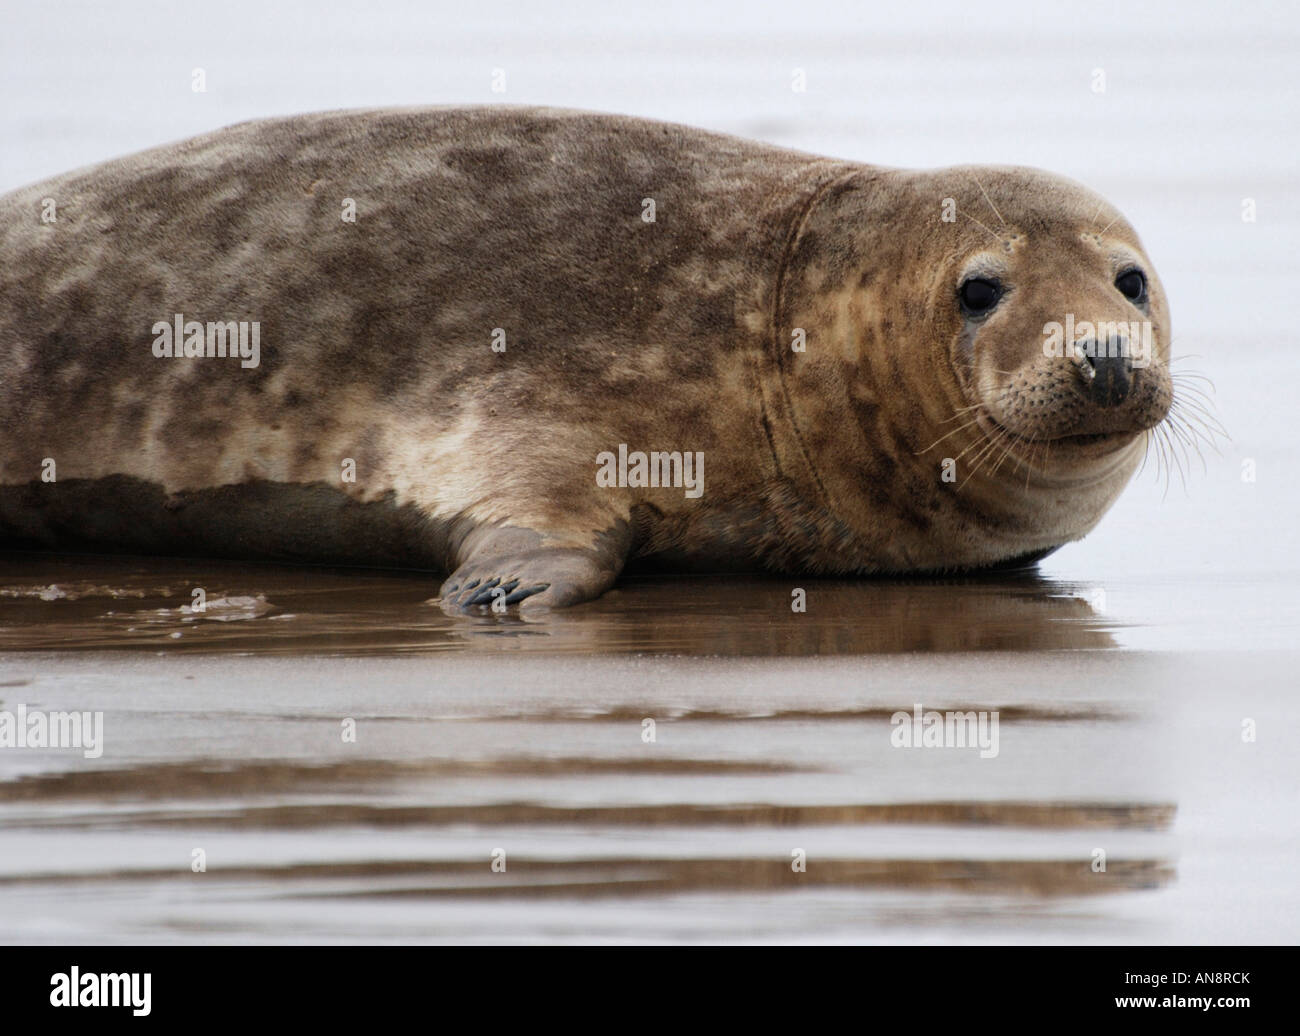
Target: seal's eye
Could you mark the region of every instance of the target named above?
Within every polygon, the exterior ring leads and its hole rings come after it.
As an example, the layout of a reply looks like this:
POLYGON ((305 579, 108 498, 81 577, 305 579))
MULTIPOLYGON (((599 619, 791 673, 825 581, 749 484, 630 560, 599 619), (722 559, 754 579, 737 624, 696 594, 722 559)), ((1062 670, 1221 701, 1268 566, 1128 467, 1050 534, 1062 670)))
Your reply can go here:
POLYGON ((962 308, 969 315, 981 315, 991 310, 998 302, 1003 292, 1001 284, 995 280, 980 278, 972 278, 965 281, 959 289, 959 297, 962 308))
POLYGON ((1146 294, 1147 284, 1144 274, 1139 269, 1130 269, 1120 274, 1116 279, 1115 285, 1122 294, 1129 299, 1136 302, 1142 300, 1146 294))

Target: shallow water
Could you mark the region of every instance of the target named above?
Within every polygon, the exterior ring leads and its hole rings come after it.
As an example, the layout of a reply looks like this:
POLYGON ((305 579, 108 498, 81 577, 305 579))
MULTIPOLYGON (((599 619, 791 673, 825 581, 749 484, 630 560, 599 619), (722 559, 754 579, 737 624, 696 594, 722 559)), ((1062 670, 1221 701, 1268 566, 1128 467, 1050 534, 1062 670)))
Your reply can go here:
POLYGON ((1090 586, 1045 578, 1033 571, 980 578, 915 581, 794 580, 760 576, 632 575, 597 603, 533 620, 504 615, 446 616, 434 597, 441 578, 433 573, 257 567, 222 562, 56 556, 0 554, 0 650, 157 651, 167 657, 192 653, 383 655, 399 652, 530 651, 567 654, 648 652, 692 656, 792 656, 1114 647, 1116 623, 1088 604, 1099 592, 1090 586), (197 613, 190 604, 195 587, 206 592, 206 610, 197 613), (806 612, 793 611, 796 583, 809 603, 806 612))
POLYGON ((890 165, 1021 162, 1070 174, 1112 197, 1140 230, 1173 301, 1176 353, 1215 382, 1214 410, 1231 435, 1174 470, 1151 463, 1092 535, 1052 556, 1037 571, 968 580, 895 582, 633 575, 598 603, 535 621, 442 615, 432 574, 262 567, 207 561, 0 554, 0 709, 103 711, 103 756, 65 749, 0 749, 0 939, 11 941, 415 941, 1294 942, 1300 934, 1297 690, 1300 580, 1292 286, 1296 279, 1300 22, 1290 9, 1243 5, 1226 21, 1208 4, 1010 10, 999 24, 971 25, 964 5, 773 5, 757 23, 750 8, 660 5, 652 25, 606 4, 560 21, 537 5, 432 16, 427 5, 380 3, 352 16, 322 5, 269 7, 241 1, 191 12, 147 3, 107 16, 98 4, 72 4, 56 35, 36 10, 15 12, 0 47, 0 189, 247 117, 337 106, 507 100, 631 111, 890 165), (998 751, 893 748, 891 716, 916 707, 998 713, 998 751), (190 67, 208 66, 210 92, 189 91, 190 67), (496 66, 510 74, 507 97, 487 92, 496 66), (808 94, 788 90, 793 66, 808 69, 808 94), (1109 71, 1105 95, 1088 89, 1097 66, 1109 71), (1258 201, 1258 223, 1240 221, 1244 197, 1258 201), (808 592, 806 613, 790 610, 795 586, 808 592), (186 611, 201 586, 209 611, 186 611))
POLYGON ((791 612, 788 580, 641 576, 595 605, 530 621, 448 618, 428 602, 428 576, 246 567, 223 563, 5 555, 0 562, 0 709, 103 711, 103 757, 88 760, 76 749, 0 751, 0 917, 13 940, 595 940, 1288 941, 1295 936, 1296 759, 1285 734, 1297 723, 1293 651, 1157 651, 1122 647, 1144 629, 1097 611, 1098 587, 1028 574, 956 583, 809 582, 808 613, 791 612), (901 749, 891 746, 892 715, 923 708, 997 713, 997 755, 982 759, 978 748, 901 749), (209 587, 210 617, 181 610, 194 584, 209 587), (1258 742, 1240 740, 1245 717, 1259 728, 1258 742), (195 849, 204 850, 206 872, 190 871, 195 849), (794 850, 806 853, 806 871, 790 869, 794 850), (505 850, 505 873, 490 868, 496 850, 505 850), (1091 869, 1096 850, 1105 850, 1106 872, 1091 869))

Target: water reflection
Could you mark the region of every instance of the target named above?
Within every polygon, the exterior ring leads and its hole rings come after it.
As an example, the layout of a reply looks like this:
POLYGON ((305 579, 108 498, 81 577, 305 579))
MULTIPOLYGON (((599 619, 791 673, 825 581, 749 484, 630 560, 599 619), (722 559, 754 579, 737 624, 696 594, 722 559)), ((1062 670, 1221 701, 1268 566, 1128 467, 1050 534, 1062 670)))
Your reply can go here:
MULTIPOLYGON (((0 783, 0 816, 10 830, 33 842, 75 832, 83 846, 118 844, 106 857, 84 852, 61 858, 33 852, 26 866, 6 866, 0 876, 0 903, 73 888, 111 903, 155 904, 183 894, 187 911, 200 913, 207 902, 277 902, 282 916, 291 916, 293 901, 511 899, 525 898, 608 899, 705 892, 730 895, 831 890, 853 895, 894 890, 977 897, 988 895, 1057 899, 1158 889, 1175 878, 1174 864, 1157 853, 1114 853, 1100 872, 1073 846, 1075 834, 1109 843, 1127 834, 1167 835, 1176 817, 1173 805, 1159 802, 934 800, 844 803, 708 802, 564 803, 564 795, 548 795, 546 781, 582 778, 589 798, 617 798, 672 777, 692 777, 696 794, 710 782, 830 773, 830 768, 756 760, 539 757, 508 755, 494 758, 368 759, 309 764, 297 761, 205 759, 29 775, 0 783), (212 879, 183 867, 184 855, 165 868, 150 864, 153 840, 171 831, 182 835, 180 846, 215 843, 237 848, 212 879), (804 869, 791 868, 785 844, 817 845, 829 830, 839 849, 804 869), (499 791, 499 801, 430 801, 457 778, 499 791), (924 831, 950 832, 947 855, 907 855, 896 850, 924 831), (509 867, 496 872, 473 846, 510 845, 509 867), (967 855, 953 855, 954 835, 971 846, 967 855), (276 843, 295 838, 290 861, 276 843), (123 855, 121 838, 136 848, 123 855)), ((920 916, 971 906, 932 900, 920 916)))
POLYGON ((1045 578, 1030 570, 959 579, 907 580, 799 580, 772 577, 632 574, 600 601, 526 621, 506 616, 446 617, 429 598, 438 581, 431 574, 243 565, 223 562, 0 554, 0 651, 148 649, 170 652, 379 654, 463 650, 754 656, 856 655, 903 652, 1032 651, 1116 647, 1111 624, 1089 606, 1089 587, 1045 578), (806 591, 806 611, 792 610, 794 590, 806 591), (192 609, 195 588, 204 590, 206 611, 192 609))
MULTIPOLYGON (((14 702, 106 710, 106 754, 0 752, 0 938, 48 939, 53 917, 64 940, 543 939, 604 934, 611 939, 823 938, 840 929, 853 938, 903 925, 938 932, 1110 935, 1127 896, 1173 887, 1175 803, 1148 779, 1150 733, 1119 677, 1104 684, 1072 675, 1075 657, 1034 658, 1035 653, 1115 646, 1110 627, 1088 602, 1089 588, 1018 571, 976 579, 903 582, 635 575, 599 602, 536 620, 446 616, 430 599, 436 578, 421 574, 239 565, 225 562, 0 554, 0 692, 0 709, 14 702), (900 752, 890 745, 891 714, 920 703, 996 710, 1004 751, 993 760, 960 751, 900 752), (794 587, 806 590, 807 611, 791 610, 794 587), (644 717, 655 717, 659 739, 644 741, 644 717), (341 721, 356 723, 357 741, 340 739, 341 721), (498 847, 510 858, 503 871, 490 866, 498 847), (790 853, 808 851, 808 867, 794 869, 790 853), (195 588, 204 590, 206 610, 193 610, 195 588), (976 666, 956 652, 986 652, 976 666), (208 870, 191 869, 200 849, 208 870)), ((1155 662, 1135 652, 1083 653, 1084 664, 1147 677, 1155 662)))

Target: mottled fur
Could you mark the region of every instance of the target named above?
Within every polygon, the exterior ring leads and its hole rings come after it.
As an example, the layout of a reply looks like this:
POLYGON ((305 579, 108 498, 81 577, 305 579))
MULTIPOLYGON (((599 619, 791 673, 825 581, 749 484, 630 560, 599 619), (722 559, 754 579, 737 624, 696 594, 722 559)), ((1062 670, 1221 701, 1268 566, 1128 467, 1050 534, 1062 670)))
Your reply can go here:
MULTIPOLYGON (((529 607, 572 603, 604 592, 630 557, 687 565, 826 573, 887 573, 985 566, 1049 549, 1087 533, 1129 478, 1141 451, 1137 431, 1162 418, 1168 390, 1075 429, 1134 433, 1107 448, 1062 447, 1050 463, 1010 462, 944 483, 939 467, 988 432, 952 419, 966 406, 987 399, 989 416, 1034 440, 1024 382, 1067 377, 1038 356, 1042 322, 1091 305, 1122 311, 1110 282, 1115 249, 1141 256, 1136 236, 1112 209, 1076 185, 1029 170, 895 171, 826 159, 670 124, 541 108, 437 108, 330 113, 252 122, 59 177, 0 197, 0 537, 11 544, 211 552, 240 557, 440 566, 451 572, 442 595, 454 607, 485 603, 498 586, 529 607), (152 325, 180 312, 193 319, 261 321, 261 364, 154 357, 152 325), (706 459, 704 497, 690 500, 678 489, 597 488, 596 455, 624 443, 637 450, 701 451, 706 459), (1021 276, 1004 309, 976 330, 954 303, 960 272, 979 255, 1021 276), (44 458, 57 461, 57 483, 39 481, 44 458), (952 197, 964 218, 942 221, 943 199, 952 197), (40 221, 44 198, 56 201, 57 223, 40 221), (341 220, 343 198, 356 199, 356 223, 341 220), (340 480, 344 458, 356 460, 356 483, 340 480), (793 329, 806 332, 807 352, 791 351, 793 329), (495 328, 505 330, 506 352, 491 350, 495 328), (654 199, 655 222, 642 220, 644 198, 654 199)), ((1163 297, 1146 260, 1161 360, 1146 384, 1159 387, 1168 336, 1163 297)))

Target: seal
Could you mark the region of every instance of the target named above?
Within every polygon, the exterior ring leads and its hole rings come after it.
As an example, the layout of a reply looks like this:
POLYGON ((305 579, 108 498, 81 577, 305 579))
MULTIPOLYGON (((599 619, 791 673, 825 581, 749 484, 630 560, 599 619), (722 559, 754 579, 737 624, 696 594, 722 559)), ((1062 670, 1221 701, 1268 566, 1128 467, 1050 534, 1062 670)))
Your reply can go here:
POLYGON ((1005 166, 906 171, 825 158, 677 125, 566 110, 478 106, 339 112, 251 122, 58 177, 0 197, 0 538, 7 547, 111 550, 441 569, 446 609, 566 606, 602 595, 631 561, 687 568, 868 575, 974 570, 1036 558, 1091 531, 1134 472, 1172 402, 1167 299, 1135 232, 1113 207, 1080 185, 1040 171, 1005 166))

